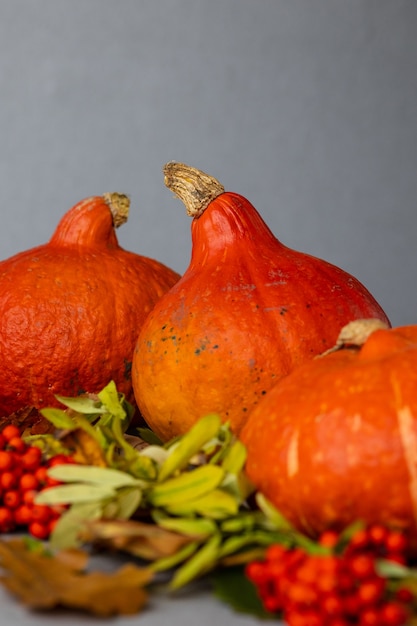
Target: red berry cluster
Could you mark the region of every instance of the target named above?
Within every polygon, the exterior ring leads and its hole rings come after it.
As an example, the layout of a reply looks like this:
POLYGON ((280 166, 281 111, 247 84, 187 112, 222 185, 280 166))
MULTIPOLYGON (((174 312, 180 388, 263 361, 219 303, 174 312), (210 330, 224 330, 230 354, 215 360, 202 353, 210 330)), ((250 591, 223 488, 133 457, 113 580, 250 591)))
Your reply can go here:
POLYGON ((34 503, 34 499, 37 493, 46 487, 55 485, 60 483, 47 476, 47 469, 55 464, 73 463, 72 457, 61 454, 57 455, 44 462, 42 452, 39 447, 28 445, 21 437, 19 427, 9 424, 0 432, 0 533, 7 533, 17 529, 26 530, 33 536, 40 539, 48 538, 57 520, 65 509, 65 507, 39 505, 34 503))
POLYGON ((406 624, 410 616, 414 597, 412 592, 405 587, 392 588, 387 579, 378 574, 376 565, 379 559, 391 560, 403 564, 406 560, 407 540, 403 533, 378 525, 372 525, 355 532, 341 552, 337 548, 340 543, 340 536, 333 532, 323 533, 318 543, 328 548, 325 554, 312 554, 300 547, 287 548, 280 545, 269 546, 264 561, 253 561, 246 566, 246 576, 255 586, 265 609, 273 613, 280 613, 289 626, 400 626, 406 624))

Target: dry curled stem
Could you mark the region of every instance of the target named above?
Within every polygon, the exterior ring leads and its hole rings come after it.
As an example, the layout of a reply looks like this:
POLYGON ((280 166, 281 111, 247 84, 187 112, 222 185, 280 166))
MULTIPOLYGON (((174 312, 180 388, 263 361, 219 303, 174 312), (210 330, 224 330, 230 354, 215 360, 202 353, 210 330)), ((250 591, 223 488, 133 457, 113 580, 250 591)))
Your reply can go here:
POLYGON ((182 200, 187 210, 187 214, 193 217, 199 217, 213 200, 225 191, 223 186, 214 178, 195 168, 182 163, 170 162, 164 166, 164 180, 165 184, 178 198, 182 200))
POLYGON ((106 203, 109 207, 113 218, 113 223, 115 228, 117 228, 126 222, 128 218, 129 211, 130 205, 130 201, 129 197, 124 194, 119 193, 115 192, 103 193, 103 198, 106 203))
POLYGON ((378 318, 365 318, 351 321, 342 328, 334 346, 319 355, 321 357, 345 347, 359 347, 363 345, 371 334, 377 330, 389 328, 387 324, 378 318))

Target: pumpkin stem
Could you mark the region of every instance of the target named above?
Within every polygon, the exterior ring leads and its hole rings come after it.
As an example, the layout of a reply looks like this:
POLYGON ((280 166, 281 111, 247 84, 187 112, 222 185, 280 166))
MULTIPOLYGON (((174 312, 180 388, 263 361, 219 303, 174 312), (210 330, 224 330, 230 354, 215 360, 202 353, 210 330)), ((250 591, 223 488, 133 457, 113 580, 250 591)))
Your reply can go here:
POLYGON ((170 162, 163 167, 165 185, 184 203, 189 216, 194 217, 199 217, 213 200, 225 191, 224 187, 214 178, 195 168, 182 163, 170 162))
POLYGON ((366 341, 372 333, 379 329, 387 329, 389 328, 388 324, 377 318, 367 318, 354 320, 343 326, 336 341, 336 344, 331 348, 319 355, 321 357, 345 347, 361 347, 366 341))
POLYGON ((101 194, 104 200, 108 206, 111 212, 113 220, 113 224, 116 229, 127 221, 129 212, 130 204, 130 199, 124 194, 119 193, 115 192, 101 194))

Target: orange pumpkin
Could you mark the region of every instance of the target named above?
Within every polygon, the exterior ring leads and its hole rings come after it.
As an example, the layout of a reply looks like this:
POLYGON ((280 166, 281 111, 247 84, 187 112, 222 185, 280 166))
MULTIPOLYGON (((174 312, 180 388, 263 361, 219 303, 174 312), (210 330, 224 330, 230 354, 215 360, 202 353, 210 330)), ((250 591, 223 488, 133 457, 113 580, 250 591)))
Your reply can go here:
POLYGON ((132 380, 137 401, 143 416, 151 428, 164 440, 187 431, 198 418, 209 412, 217 412, 238 433, 252 409, 275 383, 294 368, 334 344, 341 326, 354 318, 378 317, 388 323, 386 315, 370 293, 357 279, 327 262, 293 250, 280 243, 249 201, 236 193, 226 192, 219 182, 195 168, 170 162, 165 168, 165 182, 170 189, 183 200, 192 219, 192 253, 190 265, 181 278, 159 301, 142 327, 133 359, 132 380))
POLYGON ((80 202, 65 214, 48 243, 18 254, 0 263, 0 414, 5 416, 26 406, 40 407, 57 404, 54 394, 74 396, 84 392, 97 392, 113 379, 122 393, 132 402, 131 361, 138 330, 154 304, 180 278, 177 273, 155 260, 126 251, 119 246, 114 229, 128 219, 129 199, 121 194, 106 194, 101 197, 90 197, 80 202))
POLYGON ((299 529, 315 537, 328 528, 341 530, 356 520, 372 523, 381 523, 409 531, 417 539, 417 325, 387 329, 379 328, 370 334, 360 349, 342 349, 304 364, 280 381, 254 409, 240 435, 247 448, 247 472, 254 485, 299 529))

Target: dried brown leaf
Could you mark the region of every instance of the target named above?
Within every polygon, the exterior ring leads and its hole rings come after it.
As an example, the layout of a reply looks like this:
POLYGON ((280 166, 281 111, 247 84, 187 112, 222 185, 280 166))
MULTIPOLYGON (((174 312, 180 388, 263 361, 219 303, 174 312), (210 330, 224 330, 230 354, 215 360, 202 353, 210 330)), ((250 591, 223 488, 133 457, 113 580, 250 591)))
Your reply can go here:
POLYGON ((31 435, 41 435, 54 432, 54 428, 50 422, 44 418, 36 408, 31 406, 27 406, 9 415, 0 417, 0 431, 7 425, 10 424, 16 425, 19 429, 22 435, 26 436, 31 435))
POLYGON ((195 538, 164 529, 156 525, 133 520, 100 520, 87 521, 81 532, 81 538, 84 542, 97 545, 111 550, 122 551, 143 559, 151 561, 169 556, 175 553, 195 538))
POLYGON ((153 573, 148 569, 138 567, 132 564, 127 564, 113 573, 89 572, 85 571, 85 560, 74 552, 72 561, 66 560, 69 555, 50 556, 42 552, 29 550, 23 539, 6 540, 0 541, 0 565, 6 573, 0 580, 9 591, 17 596, 31 609, 42 610, 64 607, 85 611, 101 617, 106 617, 119 614, 127 615, 139 612, 147 602, 148 594, 144 587, 152 581, 153 573))

